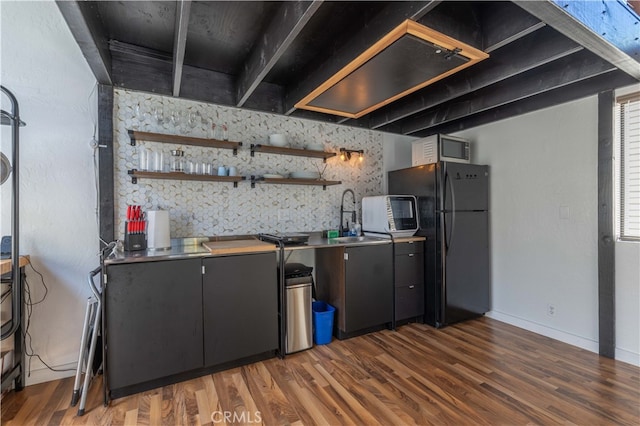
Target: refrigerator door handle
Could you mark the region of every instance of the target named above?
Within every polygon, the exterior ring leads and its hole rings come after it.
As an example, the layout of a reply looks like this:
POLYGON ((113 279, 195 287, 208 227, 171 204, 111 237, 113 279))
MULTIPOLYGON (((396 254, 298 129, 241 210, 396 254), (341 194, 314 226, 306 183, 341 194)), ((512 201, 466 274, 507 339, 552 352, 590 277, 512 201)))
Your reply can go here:
POLYGON ((445 255, 448 251, 453 235, 455 227, 455 196, 453 184, 451 183, 448 172, 445 172, 444 183, 445 190, 443 192, 443 206, 445 209, 442 213, 443 215, 443 227, 445 235, 445 255), (450 211, 452 215, 451 222, 451 233, 450 231, 447 239, 447 229, 448 231, 446 216, 447 211, 446 208, 447 185, 451 192, 451 209, 450 211))
POLYGON ((446 177, 446 182, 448 182, 451 192, 451 210, 452 214, 451 223, 451 231, 449 236, 449 240, 447 244, 447 251, 450 245, 454 234, 455 228, 455 218, 456 212, 454 187, 450 179, 449 178, 448 173, 446 177))

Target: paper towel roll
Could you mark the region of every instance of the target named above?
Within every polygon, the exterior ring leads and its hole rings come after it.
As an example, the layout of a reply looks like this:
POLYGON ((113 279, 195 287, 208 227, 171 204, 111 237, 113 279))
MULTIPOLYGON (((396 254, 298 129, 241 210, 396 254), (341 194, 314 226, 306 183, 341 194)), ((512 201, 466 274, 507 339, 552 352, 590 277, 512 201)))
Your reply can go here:
POLYGON ((148 248, 154 250, 163 249, 167 249, 171 247, 170 234, 169 215, 168 211, 162 211, 147 211, 148 223, 148 227, 147 244, 148 248))

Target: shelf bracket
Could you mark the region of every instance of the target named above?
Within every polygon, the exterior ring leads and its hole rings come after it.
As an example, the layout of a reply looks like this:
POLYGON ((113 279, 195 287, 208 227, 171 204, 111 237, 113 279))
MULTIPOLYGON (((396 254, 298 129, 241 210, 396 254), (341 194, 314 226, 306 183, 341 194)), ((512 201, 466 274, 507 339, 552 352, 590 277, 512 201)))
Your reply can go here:
MULTIPOLYGON (((250 147, 250 156, 253 157, 254 157, 254 153, 255 153, 254 149, 255 145, 253 144, 251 144, 250 147)), ((253 181, 253 177, 252 175, 252 179, 253 181)))
POLYGON ((127 130, 128 133, 130 138, 130 145, 135 146, 136 146, 136 141, 135 136, 133 130, 127 130))
POLYGON ((233 182, 233 187, 236 188, 238 187, 238 182, 236 181, 233 182))
POLYGON ((133 184, 137 184, 137 177, 132 175, 138 170, 134 169, 130 169, 132 170, 128 170, 127 174, 131 175, 131 179, 133 184))
MULTIPOLYGON (((255 187, 255 176, 253 175, 251 175, 251 188, 254 189, 255 187)), ((252 151, 252 157, 253 155, 253 149, 252 151)), ((252 147, 254 146, 252 145, 251 145, 252 147)))

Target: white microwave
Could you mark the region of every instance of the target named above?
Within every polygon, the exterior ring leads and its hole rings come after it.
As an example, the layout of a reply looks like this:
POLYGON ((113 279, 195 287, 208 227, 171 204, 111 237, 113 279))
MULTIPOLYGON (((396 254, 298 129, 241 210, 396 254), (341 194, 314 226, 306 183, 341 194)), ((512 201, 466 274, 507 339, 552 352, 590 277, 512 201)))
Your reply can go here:
POLYGON ((442 161, 462 163, 470 163, 470 142, 465 139, 442 134, 436 134, 413 142, 412 147, 412 166, 416 166, 435 163, 442 161))
POLYGON ((383 237, 404 237, 413 236, 418 229, 417 206, 416 196, 408 195, 386 195, 380 196, 362 197, 362 230, 365 235, 383 237))

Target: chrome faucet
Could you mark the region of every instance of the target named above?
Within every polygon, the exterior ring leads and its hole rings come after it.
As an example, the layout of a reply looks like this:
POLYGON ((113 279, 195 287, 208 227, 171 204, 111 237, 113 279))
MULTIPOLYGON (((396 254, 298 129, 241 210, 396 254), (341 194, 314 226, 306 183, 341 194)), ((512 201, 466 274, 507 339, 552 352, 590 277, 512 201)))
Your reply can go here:
POLYGON ((350 189, 345 189, 342 195, 340 210, 340 236, 344 236, 345 230, 349 230, 348 222, 346 222, 346 226, 343 227, 343 224, 342 224, 344 213, 352 213, 352 223, 355 223, 356 219, 356 200, 354 191, 350 189), (344 201, 346 193, 351 193, 353 200, 353 206, 354 204, 353 210, 344 210, 344 201))

